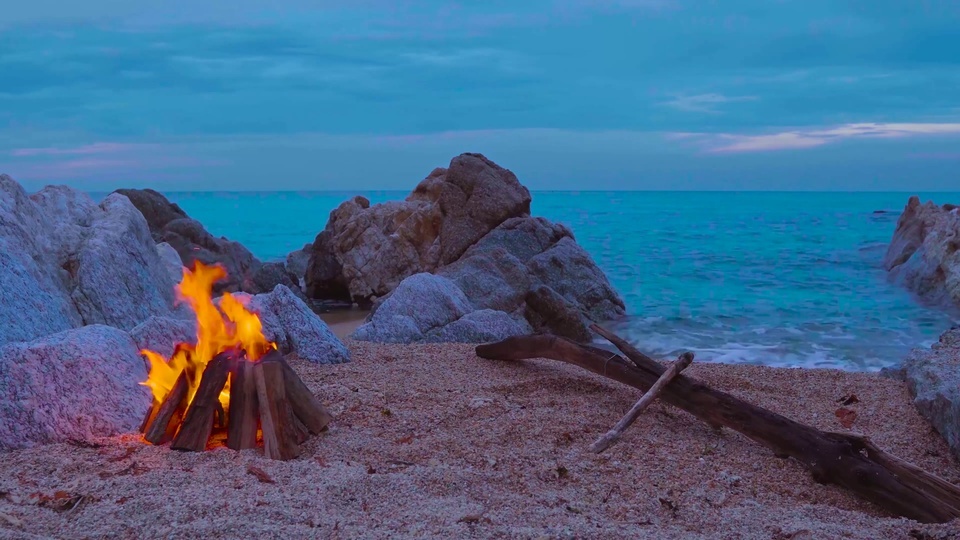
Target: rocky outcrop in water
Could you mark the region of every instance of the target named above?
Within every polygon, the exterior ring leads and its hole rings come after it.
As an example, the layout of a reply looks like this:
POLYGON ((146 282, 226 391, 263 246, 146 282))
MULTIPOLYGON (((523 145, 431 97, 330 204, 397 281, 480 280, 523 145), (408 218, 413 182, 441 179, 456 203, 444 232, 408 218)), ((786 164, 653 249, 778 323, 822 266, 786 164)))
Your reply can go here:
POLYGON ((149 225, 150 231, 155 241, 168 243, 180 256, 183 265, 189 268, 193 266, 194 261, 199 261, 207 265, 220 264, 227 270, 228 278, 216 285, 215 293, 242 291, 241 290, 257 292, 251 280, 261 266, 261 262, 247 249, 240 243, 223 238, 217 238, 208 232, 201 223, 191 218, 177 205, 171 202, 159 192, 149 189, 121 189, 114 192, 126 196, 143 215, 149 225))
POLYGON ((120 329, 98 325, 64 331, 29 342, 8 344, 0 348, 0 449, 24 448, 38 444, 69 441, 91 442, 97 437, 136 431, 152 401, 150 391, 139 383, 146 379, 147 373, 144 363, 132 338, 120 329))
POLYGON ((929 349, 918 349, 911 352, 898 374, 905 380, 916 405, 921 413, 945 439, 956 457, 960 460, 960 326, 943 333, 938 342, 929 349))
POLYGON ((307 294, 314 297, 347 299, 372 303, 374 309, 366 324, 353 335, 355 339, 396 342, 429 341, 488 341, 531 331, 547 332, 583 340, 589 338, 588 322, 616 319, 625 313, 623 301, 589 255, 576 242, 569 228, 529 215, 531 196, 513 174, 479 154, 464 154, 453 159, 448 169, 435 169, 405 200, 371 206, 363 196, 349 200, 332 212, 329 223, 314 241, 306 276, 307 294))
POLYGON ((960 209, 953 205, 938 206, 931 202, 921 204, 918 197, 912 196, 899 219, 896 229, 883 261, 883 265, 893 280, 908 288, 924 301, 936 305, 960 308, 960 209))

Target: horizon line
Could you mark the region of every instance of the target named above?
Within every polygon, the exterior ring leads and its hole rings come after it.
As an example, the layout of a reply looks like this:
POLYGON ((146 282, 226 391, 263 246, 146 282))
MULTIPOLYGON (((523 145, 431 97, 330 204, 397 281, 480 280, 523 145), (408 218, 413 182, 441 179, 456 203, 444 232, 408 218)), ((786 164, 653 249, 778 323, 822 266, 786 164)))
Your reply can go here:
MULTIPOLYGON (((931 189, 909 190, 783 190, 771 189, 767 190, 749 189, 744 190, 728 189, 571 189, 557 190, 553 189, 528 189, 529 193, 556 194, 566 193, 716 193, 745 194, 762 193, 803 194, 820 193, 843 194, 869 193, 910 194, 918 195, 923 193, 954 194, 960 195, 960 190, 943 190, 931 189)), ((165 194, 328 194, 333 195, 375 193, 404 193, 409 194, 413 190, 403 189, 385 189, 381 188, 361 189, 295 189, 273 190, 241 189, 226 190, 218 189, 186 190, 161 190, 150 187, 140 188, 120 188, 109 190, 90 190, 80 189, 79 191, 89 194, 109 194, 121 189, 150 189, 165 194)), ((43 188, 28 192, 35 193, 43 188)))

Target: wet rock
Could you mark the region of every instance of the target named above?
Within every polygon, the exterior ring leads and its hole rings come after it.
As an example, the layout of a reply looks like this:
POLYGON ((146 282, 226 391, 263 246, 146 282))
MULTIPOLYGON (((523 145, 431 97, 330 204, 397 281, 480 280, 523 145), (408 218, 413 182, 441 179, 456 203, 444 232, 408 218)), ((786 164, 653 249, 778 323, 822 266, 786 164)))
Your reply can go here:
POLYGON ((72 440, 91 441, 95 438, 136 431, 152 401, 149 389, 139 384, 147 378, 146 368, 134 342, 126 332, 112 327, 93 325, 54 334, 31 342, 11 344, 0 347, 0 449, 11 449, 72 440))
POLYGON ((892 280, 906 287, 927 303, 954 308, 960 308, 960 215, 948 205, 941 207, 929 202, 921 205, 918 197, 912 196, 898 221, 896 229, 883 261, 883 265, 892 280))

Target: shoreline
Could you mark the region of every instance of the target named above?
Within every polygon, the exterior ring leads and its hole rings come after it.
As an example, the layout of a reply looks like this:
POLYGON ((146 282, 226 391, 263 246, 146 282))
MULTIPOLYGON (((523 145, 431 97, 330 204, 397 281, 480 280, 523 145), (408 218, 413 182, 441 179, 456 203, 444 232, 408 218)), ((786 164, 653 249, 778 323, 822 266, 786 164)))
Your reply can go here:
MULTIPOLYGON (((768 450, 729 430, 718 434, 693 417, 656 401, 612 450, 597 456, 586 449, 594 438, 606 431, 638 396, 635 390, 555 361, 496 362, 475 357, 472 345, 382 345, 349 341, 353 362, 325 367, 290 358, 292 366, 335 415, 329 431, 305 443, 303 456, 288 462, 266 461, 256 449, 238 453, 224 448, 193 454, 143 444, 137 435, 106 438, 89 447, 55 444, 8 452, 0 465, 0 518, 0 532, 25 532, 56 537, 120 535, 195 535, 210 539, 252 535, 289 537, 510 538, 755 538, 788 537, 905 538, 915 529, 937 534, 960 532, 960 523, 926 525, 891 517, 836 486, 817 484, 797 462, 775 458, 768 450), (34 494, 52 496, 59 491, 87 498, 77 511, 58 513, 34 494), (246 471, 250 465, 263 470, 274 483, 263 483, 246 471)), ((903 383, 869 373, 694 363, 686 373, 717 388, 821 429, 843 430, 835 413, 843 396, 858 395, 852 429, 869 437, 884 449, 952 482, 960 482, 960 471, 946 444, 918 414, 903 383)))
POLYGON ((324 321, 335 335, 343 341, 356 329, 363 324, 370 311, 357 308, 345 308, 343 309, 337 309, 318 314, 319 318, 324 321))

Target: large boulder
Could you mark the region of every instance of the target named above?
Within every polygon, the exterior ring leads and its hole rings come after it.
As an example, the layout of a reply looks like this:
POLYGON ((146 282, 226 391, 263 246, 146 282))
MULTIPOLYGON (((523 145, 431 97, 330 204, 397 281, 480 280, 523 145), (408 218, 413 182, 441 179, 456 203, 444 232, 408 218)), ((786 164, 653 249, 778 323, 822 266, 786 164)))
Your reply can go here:
POLYGON ((109 326, 93 325, 54 334, 31 342, 10 344, 0 347, 0 449, 22 448, 40 444, 75 440, 88 442, 98 437, 136 431, 152 401, 150 390, 139 384, 147 378, 146 367, 134 342, 126 332, 109 326))
POLYGON ((119 189, 115 192, 126 196, 142 214, 146 220, 150 229, 157 236, 171 221, 190 217, 178 205, 167 200, 165 196, 153 189, 119 189))
POLYGON ((249 283, 245 284, 245 292, 256 294, 273 291, 276 286, 281 285, 290 289, 298 296, 303 297, 303 292, 293 276, 288 272, 285 264, 281 262, 268 262, 263 264, 250 276, 249 283))
POLYGON ((437 271, 458 285, 475 307, 494 309, 510 313, 521 313, 535 331, 559 335, 581 341, 590 340, 589 323, 613 320, 624 315, 625 307, 622 299, 586 251, 577 245, 569 229, 544 219, 527 217, 509 219, 485 236, 468 250, 460 260, 437 271))
POLYGON ((217 283, 215 293, 254 290, 250 280, 262 264, 252 253, 239 243, 225 238, 216 238, 205 229, 201 223, 189 217, 180 207, 166 199, 164 195, 153 190, 123 189, 115 191, 129 199, 145 218, 155 241, 169 243, 180 256, 183 265, 192 268, 196 260, 208 265, 217 264, 224 266, 228 274, 227 279, 217 283))
POLYGON ((142 216, 124 196, 110 195, 100 205, 100 212, 95 211, 90 225, 81 234, 81 244, 62 254, 69 279, 68 284, 71 296, 85 324, 103 324, 128 330, 149 316, 169 313, 173 300, 173 279, 158 255, 142 216))
POLYGON ((350 337, 359 340, 392 343, 435 342, 473 342, 496 341, 512 336, 530 333, 531 329, 527 323, 504 312, 489 309, 477 310, 458 286, 447 278, 435 274, 419 273, 406 279, 387 297, 380 303, 367 322, 356 330, 350 337))
POLYGON ((53 249, 55 228, 51 226, 51 219, 35 201, 30 198, 20 185, 7 175, 0 175, 0 283, 4 296, 0 306, 0 346, 9 342, 26 341, 81 325, 83 321, 65 288, 66 272, 58 263, 57 250, 53 249))
POLYGON ((277 344, 281 352, 285 354, 292 353, 309 362, 324 364, 336 364, 350 361, 349 351, 340 339, 336 337, 323 320, 292 291, 284 285, 277 285, 272 292, 253 295, 239 293, 234 295, 252 311, 259 315, 265 337, 277 344))
POLYGON ((305 290, 305 278, 310 260, 310 250, 313 244, 307 244, 301 249, 289 253, 286 257, 284 262, 287 273, 294 277, 294 279, 301 291, 305 290))
POLYGON ((181 257, 171 245, 165 242, 156 243, 156 250, 168 273, 173 282, 178 283, 182 280, 184 267, 181 257))
POLYGON ((129 334, 134 341, 138 350, 149 350, 160 354, 165 358, 171 358, 175 350, 176 345, 183 343, 195 344, 197 340, 196 318, 151 317, 130 330, 129 334))
POLYGON ((943 334, 938 342, 928 350, 919 349, 912 351, 902 366, 901 373, 919 411, 945 439, 956 457, 960 460, 960 326, 943 334))
POLYGON ((883 265, 893 280, 908 288, 924 301, 932 304, 960 308, 960 209, 952 205, 938 206, 931 202, 922 205, 918 197, 912 196, 898 221, 896 229, 883 261, 883 265))
POLYGON ((174 282, 157 252, 144 217, 124 196, 111 195, 98 205, 87 195, 64 186, 50 186, 30 196, 10 176, 0 175, 0 284, 5 292, 4 302, 0 302, 0 316, 5 322, 0 327, 0 345, 14 341, 27 341, 86 324, 103 324, 129 329, 152 315, 170 315, 174 282))
POLYGON ((580 309, 553 289, 544 285, 534 285, 525 296, 524 316, 531 326, 538 332, 558 335, 582 342, 590 342, 592 337, 588 322, 580 309))
POLYGON ((371 206, 368 200, 358 197, 344 203, 332 212, 327 226, 314 242, 305 280, 310 297, 341 299, 345 296, 363 305, 394 290, 403 279, 418 273, 431 272, 458 259, 474 243, 507 219, 529 215, 531 196, 513 174, 479 154, 463 154, 454 158, 447 169, 439 168, 428 175, 404 201, 395 201, 371 206))

